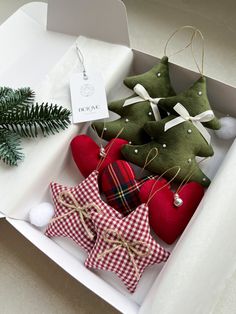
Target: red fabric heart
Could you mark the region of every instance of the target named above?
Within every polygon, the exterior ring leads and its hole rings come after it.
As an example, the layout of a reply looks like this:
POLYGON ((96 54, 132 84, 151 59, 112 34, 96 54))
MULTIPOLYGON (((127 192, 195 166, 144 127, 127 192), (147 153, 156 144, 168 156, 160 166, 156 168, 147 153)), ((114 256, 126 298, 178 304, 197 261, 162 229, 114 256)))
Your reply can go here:
MULTIPOLYGON (((87 177, 96 169, 98 164, 101 160, 102 156, 100 154, 100 147, 88 135, 83 134, 77 136, 73 138, 70 144, 73 158, 77 166, 82 174, 85 178, 87 177)), ((110 163, 118 159, 122 159, 121 150, 122 146, 129 143, 127 141, 119 138, 117 138, 110 141, 104 148, 107 155, 98 170, 101 173, 104 168, 110 163)))
MULTIPOLYGON (((158 236, 167 243, 171 244, 181 235, 191 218, 199 204, 204 194, 204 188, 199 184, 195 182, 191 182, 182 186, 181 190, 178 192, 179 196, 183 201, 183 204, 179 207, 174 206, 174 192, 170 189, 170 185, 167 186, 158 191, 149 202, 149 214, 150 224, 153 229, 158 236)), ((149 180, 143 184, 140 190, 140 198, 143 203, 147 202, 150 192, 156 180, 149 180)), ((160 187, 160 185, 154 187, 152 193, 155 193, 160 187)))

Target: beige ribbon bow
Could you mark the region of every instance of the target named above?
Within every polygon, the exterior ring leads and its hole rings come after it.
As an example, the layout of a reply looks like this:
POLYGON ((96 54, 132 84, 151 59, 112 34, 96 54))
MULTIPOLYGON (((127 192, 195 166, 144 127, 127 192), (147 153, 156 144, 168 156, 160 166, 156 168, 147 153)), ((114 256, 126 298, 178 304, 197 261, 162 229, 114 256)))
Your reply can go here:
POLYGON ((75 212, 78 212, 80 217, 81 222, 88 236, 91 240, 94 238, 94 235, 87 225, 85 221, 85 217, 86 218, 90 219, 91 218, 88 212, 87 211, 88 208, 95 207, 98 212, 102 211, 101 210, 95 203, 90 203, 81 207, 73 195, 68 191, 61 191, 58 196, 58 202, 61 204, 65 207, 72 210, 57 217, 53 218, 52 222, 54 222, 63 218, 75 212), (68 197, 71 201, 71 203, 67 203, 67 202, 63 200, 63 197, 68 197))
POLYGON ((117 231, 112 229, 108 229, 104 231, 103 236, 103 240, 107 243, 111 244, 113 246, 112 247, 97 255, 99 259, 104 257, 106 255, 122 247, 126 249, 128 253, 134 268, 137 279, 141 278, 140 277, 140 276, 137 265, 134 258, 134 255, 141 257, 145 257, 149 255, 150 253, 150 246, 146 243, 142 241, 136 241, 132 242, 126 241, 122 235, 117 231), (145 252, 141 251, 136 248, 138 246, 143 246, 145 250, 145 252))
POLYGON ((147 91, 141 84, 137 84, 137 86, 136 84, 133 90, 138 96, 131 98, 128 99, 124 102, 123 107, 131 105, 137 103, 145 101, 149 101, 156 121, 162 120, 161 119, 161 118, 159 110, 157 105, 158 103, 162 98, 151 98, 147 91))
POLYGON ((193 124, 199 131, 205 139, 206 140, 209 145, 210 143, 210 139, 211 139, 210 135, 202 124, 201 122, 206 122, 210 121, 214 118, 214 114, 212 110, 208 110, 201 113, 193 117, 191 116, 187 110, 182 104, 178 103, 173 108, 179 115, 180 116, 169 121, 165 124, 164 130, 165 132, 171 128, 186 121, 191 121, 193 124))

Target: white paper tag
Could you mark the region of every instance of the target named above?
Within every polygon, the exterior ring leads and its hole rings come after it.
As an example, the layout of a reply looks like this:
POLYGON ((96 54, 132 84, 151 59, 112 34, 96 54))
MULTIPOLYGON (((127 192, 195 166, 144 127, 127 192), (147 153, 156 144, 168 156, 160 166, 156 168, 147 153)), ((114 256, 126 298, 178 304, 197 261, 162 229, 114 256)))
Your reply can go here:
POLYGON ((103 78, 101 73, 92 71, 86 71, 87 78, 86 80, 83 73, 75 73, 71 75, 70 82, 70 86, 72 109, 72 115, 73 123, 77 123, 95 120, 107 118, 109 117, 106 95, 105 86, 103 78))

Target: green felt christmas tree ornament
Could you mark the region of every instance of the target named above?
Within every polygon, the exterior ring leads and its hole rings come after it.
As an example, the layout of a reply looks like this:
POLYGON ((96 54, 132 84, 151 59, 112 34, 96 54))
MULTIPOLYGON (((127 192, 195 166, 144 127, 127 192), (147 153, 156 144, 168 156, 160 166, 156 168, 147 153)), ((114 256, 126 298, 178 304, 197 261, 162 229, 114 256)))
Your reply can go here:
POLYGON ((149 121, 161 120, 160 113, 157 105, 160 99, 161 98, 175 95, 174 91, 171 85, 168 66, 168 58, 163 56, 162 60, 149 71, 145 73, 125 79, 124 82, 127 86, 134 90, 135 94, 130 97, 111 102, 108 106, 109 110, 119 115, 121 117, 114 121, 107 122, 104 129, 104 122, 94 122, 93 125, 96 129, 99 136, 103 133, 104 139, 109 140, 115 137, 119 131, 123 128, 123 131, 120 137, 128 141, 133 144, 143 144, 150 140, 150 139, 143 129, 144 124, 149 121))
MULTIPOLYGON (((158 104, 161 108, 174 115, 178 115, 174 108, 177 103, 181 104, 185 107, 188 112, 190 117, 194 117, 200 114, 211 111, 212 115, 213 113, 208 99, 207 92, 207 83, 206 79, 203 74, 204 62, 204 38, 200 30, 195 28, 191 26, 184 26, 178 30, 173 33, 167 42, 165 49, 166 54, 167 46, 170 40, 180 29, 189 28, 194 30, 190 43, 191 44, 186 46, 186 48, 190 46, 193 58, 199 72, 201 76, 190 88, 174 96, 165 98, 160 100, 158 104), (201 67, 197 61, 194 53, 193 44, 195 39, 199 34, 202 46, 201 67)), ((214 115, 211 120, 203 123, 205 127, 216 130, 220 129, 220 122, 214 115)))
MULTIPOLYGON (((153 140, 146 144, 142 145, 125 145, 122 149, 122 153, 125 159, 141 167, 144 167, 146 163, 146 158, 150 151, 155 148, 158 150, 158 154, 146 167, 146 169, 157 174, 161 174, 165 171, 175 166, 179 166, 181 168, 175 180, 182 181, 191 173, 191 181, 195 181, 206 187, 210 185, 210 180, 201 170, 195 158, 197 156, 204 157, 208 157, 214 154, 212 146, 209 143, 209 135, 204 127, 199 122, 197 126, 190 121, 180 120, 177 121, 175 116, 171 115, 160 121, 156 122, 147 122, 144 127, 145 130, 153 140)), ((167 178, 171 178, 175 174, 175 170, 166 172, 167 178)))

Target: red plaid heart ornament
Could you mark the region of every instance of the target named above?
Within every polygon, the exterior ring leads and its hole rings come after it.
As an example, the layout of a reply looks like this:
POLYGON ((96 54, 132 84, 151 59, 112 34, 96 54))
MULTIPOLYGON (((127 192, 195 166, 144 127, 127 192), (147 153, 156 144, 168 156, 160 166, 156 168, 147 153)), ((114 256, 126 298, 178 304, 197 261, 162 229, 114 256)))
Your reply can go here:
POLYGON ((140 198, 143 203, 147 202, 150 196, 150 191, 152 191, 153 196, 149 202, 149 215, 150 225, 157 235, 168 244, 172 244, 182 233, 186 227, 199 204, 204 194, 204 188, 196 182, 190 182, 182 186, 175 199, 175 193, 171 189, 169 184, 161 189, 159 184, 153 187, 157 180, 147 180, 142 186, 140 190, 140 198), (156 190, 158 192, 154 194, 156 190))
MULTIPOLYGON (((138 207, 141 203, 140 199, 139 194, 140 189, 143 183, 151 178, 156 178, 153 176, 149 176, 138 180, 135 178, 135 174, 131 166, 128 162, 121 160, 117 160, 106 167, 103 171, 101 178, 101 189, 105 196, 108 204, 123 214, 126 215, 138 207)), ((161 182, 167 182, 163 179, 160 179, 161 182)))
POLYGON ((89 176, 97 167, 100 162, 100 165, 98 171, 101 173, 104 168, 110 163, 118 159, 122 159, 121 150, 122 146, 129 143, 127 141, 119 138, 116 138, 110 141, 103 149, 97 145, 95 141, 88 136, 84 134, 77 136, 73 138, 70 144, 73 158, 77 166, 82 174, 85 178, 89 176), (103 162, 100 161, 104 158, 103 162))

